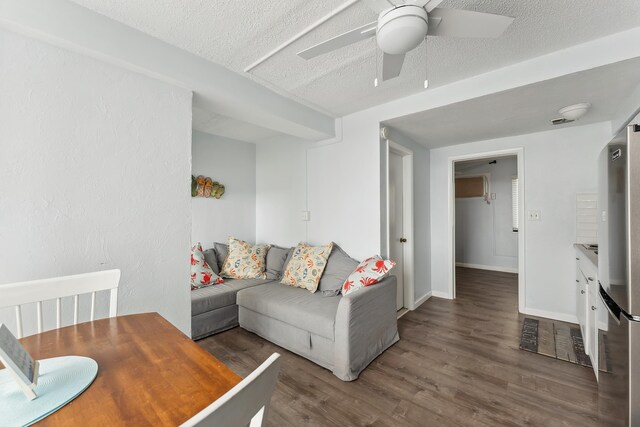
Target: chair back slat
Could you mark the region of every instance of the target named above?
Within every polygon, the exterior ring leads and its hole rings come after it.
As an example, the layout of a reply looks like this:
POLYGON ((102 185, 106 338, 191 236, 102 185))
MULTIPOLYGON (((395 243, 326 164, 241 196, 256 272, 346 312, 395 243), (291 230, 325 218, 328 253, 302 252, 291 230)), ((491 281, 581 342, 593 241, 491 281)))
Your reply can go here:
POLYGON ((95 320, 96 309, 95 305, 96 291, 110 291, 109 302, 109 317, 117 316, 117 292, 121 273, 119 269, 111 270, 53 278, 0 285, 0 308, 15 306, 17 337, 21 338, 23 334, 23 319, 21 305, 35 303, 37 311, 37 327, 38 333, 43 332, 43 321, 42 302, 56 299, 56 327, 60 328, 62 324, 62 298, 69 297, 74 297, 73 324, 77 324, 79 319, 79 296, 90 292, 91 298, 90 319, 95 320))
MULTIPOLYGON (((78 296, 77 294, 73 296, 74 300, 74 305, 73 320, 73 324, 77 324, 78 323, 79 303, 79 294, 78 296)), ((109 317, 114 317, 112 316, 111 316, 111 312, 109 317)))
POLYGON ((18 338, 22 338, 23 331, 22 326, 22 322, 21 307, 18 305, 16 305, 15 308, 16 319, 17 331, 17 336, 18 338))
POLYGON ((38 333, 42 333, 43 329, 42 307, 42 301, 37 301, 37 321, 38 333))
POLYGON ((109 308, 110 312, 109 313, 109 317, 115 317, 117 314, 117 307, 118 295, 117 288, 115 288, 110 291, 110 304, 109 308))
POLYGON ((56 328, 60 328, 61 326, 61 300, 60 298, 56 298, 56 328))
POLYGON ((185 423, 180 427, 191 427, 240 426, 260 427, 265 424, 271 397, 276 384, 280 365, 280 357, 279 353, 274 353, 261 365, 243 380, 217 400, 212 403, 185 423))
POLYGON ((96 293, 92 291, 91 296, 91 302, 90 319, 91 321, 95 320, 95 297, 96 293))

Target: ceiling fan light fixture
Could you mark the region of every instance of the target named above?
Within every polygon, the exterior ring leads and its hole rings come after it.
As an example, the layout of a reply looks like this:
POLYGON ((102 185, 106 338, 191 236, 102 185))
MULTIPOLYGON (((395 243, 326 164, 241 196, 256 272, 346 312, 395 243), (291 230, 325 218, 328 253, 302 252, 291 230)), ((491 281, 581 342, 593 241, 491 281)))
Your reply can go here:
POLYGON ((424 39, 428 30, 428 24, 427 13, 422 7, 415 5, 405 4, 384 12, 379 16, 376 35, 378 45, 383 52, 388 54, 395 55, 407 53, 418 46, 424 39))

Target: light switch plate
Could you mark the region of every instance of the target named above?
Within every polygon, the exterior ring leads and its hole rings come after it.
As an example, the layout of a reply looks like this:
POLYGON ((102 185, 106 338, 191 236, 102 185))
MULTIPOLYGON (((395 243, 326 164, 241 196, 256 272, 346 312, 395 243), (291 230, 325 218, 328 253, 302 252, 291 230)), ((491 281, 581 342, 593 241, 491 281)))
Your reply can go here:
POLYGON ((528 220, 531 221, 540 221, 541 219, 541 212, 539 211, 528 211, 528 220))
POLYGON ((310 221, 310 211, 302 211, 302 220, 305 221, 310 221))
POLYGON ((491 193, 491 199, 494 200, 496 199, 496 193, 491 193))

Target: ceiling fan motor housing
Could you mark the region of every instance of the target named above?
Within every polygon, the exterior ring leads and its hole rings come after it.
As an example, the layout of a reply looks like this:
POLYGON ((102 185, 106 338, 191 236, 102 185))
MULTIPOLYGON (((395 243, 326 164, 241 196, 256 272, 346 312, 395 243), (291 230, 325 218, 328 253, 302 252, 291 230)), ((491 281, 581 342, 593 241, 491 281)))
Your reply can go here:
POLYGON ((376 35, 377 43, 381 50, 385 53, 394 55, 406 53, 415 48, 424 40, 428 30, 428 18, 427 13, 424 8, 416 5, 404 4, 383 12, 379 15, 376 35))

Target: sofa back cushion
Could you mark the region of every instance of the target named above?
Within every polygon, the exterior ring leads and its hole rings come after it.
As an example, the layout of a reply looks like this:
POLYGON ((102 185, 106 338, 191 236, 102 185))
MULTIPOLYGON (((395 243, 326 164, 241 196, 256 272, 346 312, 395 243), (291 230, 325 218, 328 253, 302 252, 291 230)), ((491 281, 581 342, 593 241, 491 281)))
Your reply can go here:
POLYGON ((221 243, 215 242, 214 245, 218 267, 221 272, 221 270, 223 265, 226 258, 228 254, 228 245, 225 243, 221 243))
POLYGON ((283 284, 306 289, 313 293, 317 290, 320 279, 326 266, 327 260, 333 247, 333 243, 323 246, 311 246, 301 242, 294 248, 289 261, 286 266, 284 274, 281 283, 283 284))
POLYGON ((336 296, 341 292, 342 286, 351 273, 355 270, 360 262, 350 257, 344 250, 334 243, 332 251, 328 259, 326 267, 319 283, 319 289, 323 296, 336 296))
POLYGON ((216 252, 214 248, 209 248, 211 249, 208 249, 203 252, 204 258, 207 263, 216 275, 220 275, 220 268, 217 260, 217 256, 216 252))
POLYGON ((292 248, 285 248, 277 246, 272 245, 269 249, 267 253, 266 260, 266 278, 270 280, 281 280, 283 275, 285 263, 288 259, 289 255, 292 251, 292 248))

